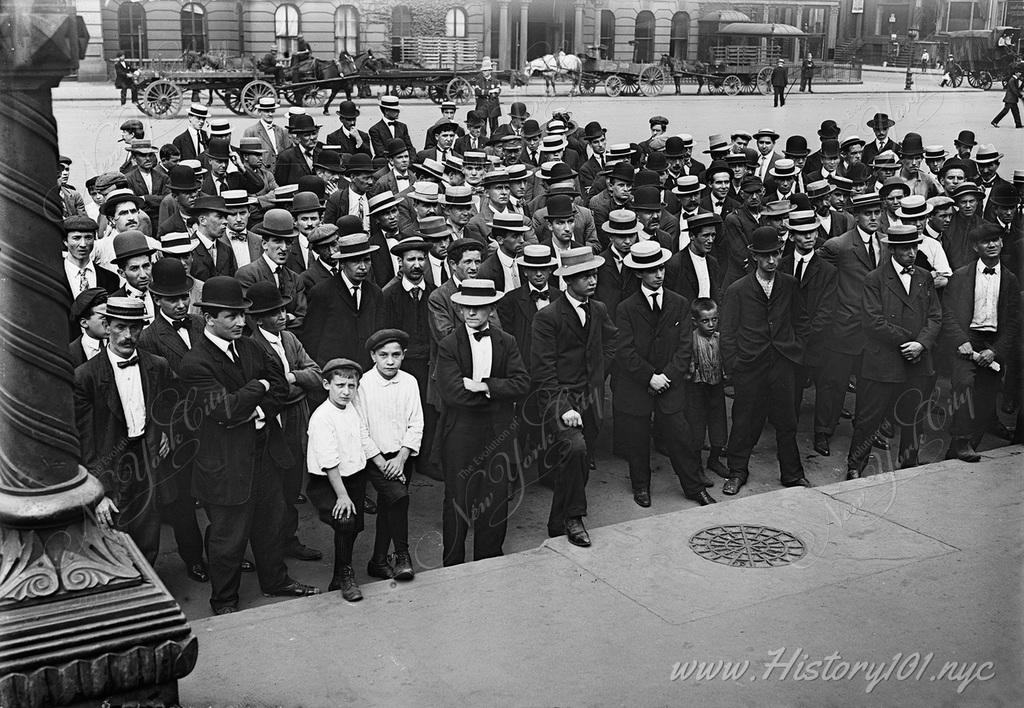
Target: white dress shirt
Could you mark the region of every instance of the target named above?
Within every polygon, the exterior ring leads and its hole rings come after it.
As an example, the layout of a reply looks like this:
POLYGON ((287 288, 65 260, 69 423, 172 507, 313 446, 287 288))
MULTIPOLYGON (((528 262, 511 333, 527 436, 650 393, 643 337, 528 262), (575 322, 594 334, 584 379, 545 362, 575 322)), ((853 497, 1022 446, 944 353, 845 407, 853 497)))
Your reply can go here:
POLYGON ((114 353, 107 347, 106 351, 114 374, 114 380, 122 407, 127 427, 127 435, 131 440, 140 437, 145 433, 146 417, 146 405, 142 385, 140 364, 120 368, 117 363, 129 360, 114 353))
POLYGON ((504 272, 504 277, 505 283, 504 292, 507 293, 520 287, 521 283, 519 273, 519 269, 514 258, 506 254, 499 248, 496 252, 500 264, 504 272))
POLYGON ((900 265, 893 257, 891 261, 894 268, 907 294, 911 293, 910 292, 912 280, 912 273, 904 273, 904 266, 900 265))
POLYGON ((63 260, 66 277, 74 297, 77 297, 83 290, 97 287, 96 272, 94 264, 91 261, 83 268, 72 262, 69 256, 63 260), (86 287, 82 287, 82 279, 83 271, 86 282, 86 287))
POLYGON ((282 365, 286 376, 291 370, 283 344, 281 335, 270 332, 259 326, 259 331, 268 342, 276 354, 282 365))
POLYGON ((152 298, 149 293, 138 290, 126 282, 124 288, 127 296, 141 300, 145 307, 147 323, 153 321, 155 314, 155 307, 152 298))
POLYGON ((272 151, 275 155, 280 151, 280 147, 277 143, 276 132, 275 132, 273 123, 268 123, 262 120, 261 119, 260 124, 264 131, 268 139, 272 151))
MULTIPOLYGON (((175 332, 184 343, 187 349, 191 349, 192 347, 189 330, 183 327, 181 328, 175 329, 175 332)), ((169 318, 161 311, 159 311, 159 316, 165 320, 169 324, 173 327, 173 323, 174 321, 169 318)))
POLYGON ((406 293, 411 294, 414 289, 418 289, 420 291, 419 300, 424 300, 425 286, 422 279, 420 283, 416 284, 403 275, 401 282, 402 286, 406 293))
POLYGON ((690 249, 686 249, 691 261, 698 281, 698 288, 697 297, 710 297, 711 289, 711 284, 707 261, 705 256, 699 256, 690 249))
POLYGON ((430 267, 433 280, 435 287, 441 285, 443 280, 442 273, 445 272, 445 261, 433 255, 428 253, 428 262, 430 267))
POLYGON ((226 230, 226 236, 236 260, 236 263, 239 268, 252 262, 249 248, 247 235, 243 232, 241 241, 232 237, 232 232, 226 230))
POLYGON ((361 297, 362 293, 361 288, 361 284, 357 285, 350 280, 343 270, 340 274, 344 284, 350 294, 353 293, 353 288, 357 288, 354 294, 354 297, 357 310, 361 303, 361 297))
MULTIPOLYGON (((543 308, 550 304, 550 299, 545 296, 534 301, 535 306, 538 311, 543 308)), ((543 292, 547 293, 549 290, 542 291, 535 287, 530 282, 529 286, 529 290, 531 294, 531 301, 532 299, 532 293, 537 292, 543 292)))
POLYGON ((283 267, 275 262, 265 253, 261 256, 271 272, 275 285, 280 289, 280 279, 279 270, 283 267))
POLYGON ((100 352, 104 348, 104 344, 102 340, 98 340, 87 334, 83 333, 81 340, 81 344, 87 361, 90 360, 100 352))
POLYGON ((199 131, 189 125, 186 129, 188 133, 197 154, 198 155, 203 152, 203 147, 201 143, 199 131))
POLYGON ((857 229, 858 236, 861 241, 866 253, 870 254, 868 250, 869 243, 874 253, 874 261, 873 265, 878 266, 880 254, 879 245, 876 234, 869 234, 858 226, 857 229))
POLYGON ((664 307, 664 292, 663 287, 653 291, 642 285, 641 287, 641 291, 649 307, 654 311, 655 301, 659 309, 664 307))
POLYGON ((337 467, 341 477, 352 476, 365 468, 367 461, 381 452, 370 436, 362 417, 351 402, 343 410, 327 399, 312 413, 308 427, 307 470, 310 475, 327 476, 327 470, 337 467))
POLYGON ((987 274, 983 273, 987 266, 979 259, 976 265, 976 278, 974 294, 974 306, 970 329, 991 332, 997 331, 998 325, 997 307, 999 290, 1001 282, 1001 267, 998 261, 994 268, 995 274, 987 274))
POLYGON ((374 366, 361 378, 354 402, 375 445, 385 454, 397 453, 402 447, 408 447, 413 455, 419 454, 423 433, 424 421, 417 380, 410 373, 399 370, 394 378, 386 380, 374 366))
POLYGON ((804 255, 799 254, 798 252, 794 251, 794 269, 792 275, 796 276, 797 272, 801 272, 800 280, 802 280, 803 275, 805 275, 810 262, 814 255, 814 251, 812 250, 804 255), (801 262, 803 266, 801 270, 801 262))
MULTIPOLYGON (((492 347, 491 336, 482 337, 478 340, 474 335, 477 331, 466 325, 468 334, 472 357, 472 379, 479 382, 491 376, 492 360, 492 347)), ((490 328, 486 326, 481 331, 486 331, 490 328)))
POLYGON ((364 231, 368 234, 370 229, 368 199, 365 194, 358 194, 349 186, 348 203, 348 215, 353 215, 358 217, 362 220, 364 231))

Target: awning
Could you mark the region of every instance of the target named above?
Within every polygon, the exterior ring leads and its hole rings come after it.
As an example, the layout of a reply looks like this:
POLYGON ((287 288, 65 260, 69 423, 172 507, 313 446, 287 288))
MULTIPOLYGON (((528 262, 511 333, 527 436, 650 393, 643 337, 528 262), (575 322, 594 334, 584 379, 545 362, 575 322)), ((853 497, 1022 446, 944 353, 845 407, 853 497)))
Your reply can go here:
POLYGON ((744 35, 757 36, 805 36, 804 32, 794 26, 785 24, 740 22, 736 22, 725 26, 719 30, 720 34, 744 35))
POLYGON ((698 22, 715 22, 720 23, 724 22, 728 23, 737 22, 750 22, 750 17, 741 12, 730 10, 719 10, 710 12, 699 18, 698 22))

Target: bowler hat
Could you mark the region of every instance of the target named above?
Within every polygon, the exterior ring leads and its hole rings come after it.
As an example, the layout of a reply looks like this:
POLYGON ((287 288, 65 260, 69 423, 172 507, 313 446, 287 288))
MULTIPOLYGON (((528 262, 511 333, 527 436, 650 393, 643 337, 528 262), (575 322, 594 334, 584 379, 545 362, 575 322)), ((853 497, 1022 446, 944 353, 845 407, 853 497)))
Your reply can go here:
POLYGON ((367 235, 365 231, 362 219, 356 215, 344 215, 335 222, 336 227, 338 230, 337 234, 338 238, 353 235, 367 235))
POLYGON ((288 131, 297 134, 317 133, 321 127, 315 123, 312 117, 304 113, 293 116, 289 122, 288 131))
POLYGON ((872 129, 885 129, 890 128, 895 125, 895 121, 889 118, 888 114, 882 113, 875 113, 873 117, 865 124, 872 129))
POLYGON ((108 292, 102 288, 91 288, 82 291, 74 300, 70 309, 70 316, 72 321, 75 322, 84 317, 90 310, 94 311, 97 306, 105 303, 108 297, 108 292))
POLYGON ((431 245, 421 237, 417 236, 412 236, 399 241, 393 246, 389 250, 392 255, 399 256, 409 251, 417 250, 418 251, 429 252, 431 245))
POLYGON ((315 194, 311 192, 298 192, 294 196, 288 209, 291 215, 296 216, 304 213, 323 212, 324 208, 315 194))
POLYGON ((606 172, 609 184, 613 180, 618 180, 630 183, 633 183, 635 176, 634 167, 627 161, 623 161, 615 164, 606 172))
POLYGON ((623 259, 623 265, 634 270, 645 270, 659 267, 664 264, 671 258, 672 254, 669 250, 664 248, 655 240, 643 240, 631 245, 629 252, 623 259))
POLYGON ((485 122, 484 118, 475 110, 471 110, 467 112, 465 123, 470 127, 483 126, 485 122))
POLYGON ((968 147, 973 147, 977 145, 976 137, 974 131, 968 130, 962 130, 954 140, 954 143, 968 147))
POLYGON ((661 198, 661 190, 655 186, 642 186, 634 190, 633 195, 632 210, 659 211, 665 207, 665 205, 661 198))
POLYGON ((645 169, 657 172, 664 172, 668 166, 666 157, 664 153, 659 151, 649 153, 645 165, 645 169))
POLYGON ((485 279, 465 279, 461 283, 457 292, 451 295, 451 301, 456 304, 466 306, 484 306, 493 304, 500 300, 504 293, 497 291, 493 280, 485 279))
POLYGON ((116 319, 129 322, 142 322, 148 319, 144 302, 136 297, 122 296, 124 297, 108 297, 107 301, 94 306, 94 312, 103 315, 108 319, 116 319))
POLYGON ((761 226, 753 230, 748 250, 754 253, 772 253, 780 250, 784 247, 784 242, 780 237, 777 228, 773 226, 761 226))
POLYGON ((201 186, 192 168, 184 165, 179 164, 172 167, 169 172, 169 187, 172 192, 192 192, 198 190, 201 186))
POLYGON ((821 122, 820 126, 817 132, 820 139, 837 139, 841 132, 838 126, 834 120, 828 119, 821 122))
POLYGON ((651 186, 656 187, 660 190, 664 186, 664 182, 661 176, 655 171, 646 167, 641 169, 637 170, 634 180, 634 191, 642 187, 647 187, 651 186))
POLYGON ((360 115, 360 111, 354 102, 349 100, 341 102, 337 111, 337 115, 343 118, 355 120, 360 115))
POLYGON ((518 118, 529 118, 530 114, 527 109, 525 103, 521 102, 513 102, 510 107, 510 116, 518 118))
POLYGON ((907 246, 921 243, 924 237, 918 231, 916 226, 899 223, 890 223, 886 232, 879 238, 879 242, 891 246, 907 246))
POLYGON ((562 251, 560 255, 560 266, 554 271, 554 275, 561 277, 567 277, 591 271, 595 271, 605 263, 605 259, 594 255, 593 250, 588 246, 579 246, 562 251))
POLYGON ((298 234, 295 225, 294 217, 286 210, 278 208, 273 208, 266 211, 263 217, 262 223, 254 227, 251 231, 265 239, 270 238, 289 239, 296 238, 298 234))
POLYGON ((409 334, 400 329, 394 328, 385 328, 377 331, 370 335, 365 342, 365 348, 371 353, 377 350, 381 347, 392 342, 397 342, 403 349, 407 348, 410 338, 409 334))
POLYGON ((940 178, 952 169, 959 169, 965 172, 965 176, 968 171, 968 163, 958 157, 952 157, 943 162, 938 171, 938 175, 940 178))
POLYGON ((523 247, 522 255, 516 259, 516 263, 519 267, 536 269, 557 267, 558 261, 554 256, 551 246, 543 244, 528 244, 523 247))
POLYGON ((128 230, 114 236, 113 240, 114 262, 121 263, 133 257, 152 254, 153 250, 145 234, 138 230, 128 230))
POLYGON ((182 262, 176 258, 163 258, 152 265, 149 291, 157 296, 170 297, 185 295, 190 293, 195 283, 194 278, 188 275, 182 262))
POLYGON ((528 139, 540 136, 542 132, 538 122, 533 119, 529 119, 523 122, 521 130, 521 135, 524 139, 528 139))
POLYGON ((801 135, 793 135, 788 138, 785 144, 784 153, 786 157, 792 158, 807 157, 810 153, 806 138, 801 135))
MULTIPOLYGON (((372 158, 364 153, 354 153, 349 159, 345 167, 345 174, 372 173, 375 171, 372 164, 372 158)), ((407 147, 403 143, 403 148, 407 147)))
POLYGON ((732 176, 732 170, 724 160, 717 160, 712 162, 705 171, 704 176, 708 183, 712 182, 715 174, 724 173, 728 175, 731 180, 732 176))
POLYGON ((323 178, 315 175, 301 175, 294 184, 295 188, 293 195, 302 192, 312 192, 318 199, 322 206, 325 202, 326 183, 323 178))
POLYGON ((341 153, 334 150, 322 149, 317 154, 314 160, 313 167, 328 171, 337 174, 341 174, 345 172, 345 168, 342 163, 341 153))
POLYGON ((667 158, 680 158, 685 156, 685 144, 682 138, 678 136, 670 136, 665 140, 664 156, 667 158))
POLYGON ((403 140, 396 138, 387 141, 385 145, 385 151, 388 157, 395 157, 404 153, 409 152, 409 147, 403 140))
POLYGON ((247 309, 247 313, 251 315, 259 315, 278 310, 286 306, 292 299, 288 296, 283 296, 275 283, 268 280, 255 283, 249 287, 245 294, 251 300, 251 304, 247 309))
POLYGON ((233 310, 244 310, 251 306, 252 302, 245 298, 241 282, 232 276, 214 276, 205 281, 202 289, 201 300, 194 304, 202 308, 209 308, 233 310))
POLYGON ((207 158, 221 161, 230 161, 230 141, 226 138, 211 138, 208 143, 205 151, 207 158))
POLYGON ((546 201, 547 212, 546 217, 548 220, 559 218, 569 218, 575 216, 575 210, 572 197, 568 195, 549 195, 546 201))
POLYGON ((1011 183, 999 181, 994 184, 989 195, 988 202, 995 206, 1004 207, 1014 207, 1019 204, 1020 198, 1015 187, 1011 183))
POLYGON ((869 167, 862 162, 857 162, 847 168, 845 176, 855 184, 863 184, 871 181, 874 177, 873 173, 869 167))
MULTIPOLYGON (((363 232, 339 237, 337 244, 339 250, 331 256, 336 260, 347 260, 357 258, 374 252, 378 250, 379 246, 375 244, 369 244, 368 236, 363 232)), ((341 231, 340 221, 339 219, 339 231, 341 231)))
POLYGON ((900 178, 895 176, 886 179, 878 191, 879 197, 883 199, 887 198, 889 194, 895 190, 900 189, 905 190, 908 196, 911 192, 910 185, 900 178))
POLYGON ((610 212, 606 221, 602 224, 601 228, 602 232, 611 235, 626 235, 638 233, 644 229, 639 223, 635 212, 628 209, 617 209, 610 212))
POLYGON ((547 176, 542 176, 542 178, 550 182, 559 182, 573 179, 578 175, 567 163, 559 161, 552 164, 548 171, 547 176))

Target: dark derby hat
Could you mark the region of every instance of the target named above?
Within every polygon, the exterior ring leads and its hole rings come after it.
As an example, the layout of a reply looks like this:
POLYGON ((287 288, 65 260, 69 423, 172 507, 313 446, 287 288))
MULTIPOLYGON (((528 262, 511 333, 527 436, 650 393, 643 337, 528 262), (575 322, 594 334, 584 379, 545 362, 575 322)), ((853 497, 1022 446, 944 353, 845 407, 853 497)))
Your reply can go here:
POLYGON ((194 286, 195 281, 186 271, 182 261, 177 258, 162 258, 153 265, 151 271, 151 282, 149 286, 149 291, 158 296, 171 297, 189 294, 194 286))
POLYGON ((288 127, 289 132, 300 134, 314 133, 319 131, 320 126, 316 124, 311 116, 307 114, 299 114, 293 116, 288 127))
POLYGON ((312 192, 297 192, 293 198, 288 210, 293 215, 315 212, 322 212, 324 208, 316 194, 312 192))
POLYGON ((784 156, 791 158, 796 158, 809 156, 810 152, 806 138, 801 135, 794 135, 787 138, 784 149, 784 156))
POLYGON ((901 158, 922 157, 925 153, 921 134, 909 132, 904 137, 898 148, 898 153, 901 158))
POLYGON ((323 149, 318 152, 313 167, 318 168, 339 174, 344 173, 345 169, 342 163, 341 155, 338 151, 323 149))
MULTIPOLYGON (((349 159, 345 167, 346 174, 367 173, 371 173, 375 171, 373 166, 371 157, 363 153, 355 153, 349 159)), ((403 149, 407 149, 403 141, 402 144, 403 149)))
POLYGON ((1000 181, 994 184, 990 192, 988 202, 995 206, 1004 207, 1014 207, 1019 204, 1020 198, 1016 189, 1012 183, 1000 181))
POLYGON ((666 155, 663 152, 657 151, 649 154, 649 155, 645 164, 646 169, 657 172, 665 171, 668 167, 666 155))
POLYGON ((779 235, 778 230, 775 226, 762 226, 755 229, 751 235, 751 239, 748 249, 753 253, 771 253, 783 249, 784 243, 779 235))
POLYGON ((282 296, 281 292, 273 281, 260 281, 250 286, 246 292, 246 296, 250 299, 251 303, 246 312, 251 315, 258 315, 276 311, 286 306, 292 299, 287 296, 282 296))
POLYGON ((685 142, 680 136, 671 136, 666 139, 663 153, 666 158, 680 158, 685 156, 685 142))
POLYGON ((542 135, 542 131, 538 122, 534 119, 529 119, 523 122, 521 130, 521 135, 524 139, 528 139, 538 137, 542 135))
POLYGON ((114 263, 122 263, 131 258, 142 255, 150 255, 153 251, 148 239, 143 232, 136 230, 128 230, 113 236, 114 263))
POLYGON ((821 141, 821 154, 825 157, 837 157, 841 154, 839 142, 836 138, 828 138, 821 141))
MULTIPOLYGON (((385 145, 385 151, 389 157, 395 157, 404 153, 409 152, 409 147, 402 139, 395 138, 387 141, 385 145)), ((353 160, 355 156, 353 155, 353 160)))
POLYGON ((634 190, 632 207, 634 210, 659 211, 664 208, 665 204, 661 201, 661 190, 655 186, 642 186, 634 190))
POLYGON ((348 119, 355 119, 360 115, 360 111, 354 102, 347 100, 341 102, 337 111, 338 116, 348 119))
POLYGON ((404 330, 392 328, 378 330, 368 337, 365 343, 365 348, 371 353, 377 350, 381 347, 392 342, 397 342, 403 349, 407 348, 410 336, 404 330))
POLYGON ((573 203, 573 198, 569 195, 549 195, 546 201, 547 213, 546 218, 550 219, 561 218, 569 218, 575 215, 575 209, 573 203))
POLYGON ((220 161, 230 161, 230 156, 231 148, 229 139, 225 138, 211 138, 207 145, 205 153, 208 158, 220 161))
POLYGON ((847 169, 845 176, 855 184, 863 184, 874 178, 873 172, 867 165, 862 162, 856 162, 847 169))
POLYGON ((817 132, 819 138, 826 139, 837 139, 840 134, 840 129, 834 120, 829 119, 821 122, 820 127, 817 132))
POLYGON ((287 193, 287 197, 284 202, 284 205, 290 205, 295 195, 301 192, 311 192, 316 195, 322 205, 325 201, 326 191, 326 183, 322 178, 315 175, 304 175, 298 178, 297 182, 293 185, 294 191, 287 193))
POLYGON ((261 224, 257 225, 252 229, 253 233, 265 238, 293 239, 298 236, 293 215, 287 210, 279 208, 272 208, 265 212, 261 224))
POLYGON ((185 165, 178 164, 172 167, 169 172, 169 187, 172 192, 192 192, 198 190, 202 185, 196 177, 195 172, 192 168, 185 165))
POLYGON ((663 181, 658 172, 651 169, 644 168, 637 171, 634 182, 634 189, 649 186, 655 186, 661 188, 663 185, 663 181))
POLYGON ((203 286, 201 300, 195 304, 200 307, 217 309, 240 310, 245 310, 251 306, 252 302, 245 298, 241 282, 232 276, 215 276, 206 280, 203 286))
POLYGON ((968 130, 961 130, 953 143, 973 148, 978 144, 976 138, 974 131, 968 130))
POLYGON ((549 171, 548 182, 557 182, 569 180, 576 178, 577 174, 566 162, 556 162, 549 171))
POLYGON ((632 183, 635 178, 635 174, 633 166, 627 161, 623 161, 615 164, 607 172, 607 178, 609 182, 614 179, 632 183))

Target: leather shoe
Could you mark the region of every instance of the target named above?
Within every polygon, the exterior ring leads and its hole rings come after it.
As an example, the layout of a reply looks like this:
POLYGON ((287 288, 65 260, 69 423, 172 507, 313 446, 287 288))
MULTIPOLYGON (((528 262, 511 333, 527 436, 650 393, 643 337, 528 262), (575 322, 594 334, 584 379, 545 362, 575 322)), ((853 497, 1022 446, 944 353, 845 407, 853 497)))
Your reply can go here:
MULTIPOLYGON (((724 479, 728 479, 730 475, 726 466, 718 459, 712 455, 708 460, 707 465, 708 469, 715 473, 718 476, 724 479)), ((707 484, 704 486, 713 486, 707 484)))
POLYGON ((213 611, 215 615, 223 615, 230 614, 238 612, 238 608, 234 606, 222 606, 224 607, 214 608, 213 611))
POLYGON ((812 488, 813 486, 806 477, 802 477, 794 481, 782 483, 784 487, 801 487, 812 488))
POLYGON ((980 461, 981 457, 978 453, 971 449, 965 440, 956 440, 951 446, 951 450, 956 458, 962 461, 970 463, 976 463, 980 461))
POLYGON ((717 503, 715 499, 706 491, 703 490, 693 496, 687 495, 683 495, 689 499, 697 502, 701 506, 717 503))
POLYGON ((244 559, 241 563, 240 568, 241 572, 251 573, 255 571, 255 567, 252 561, 247 560, 249 559, 244 559))
POLYGON ((725 495, 736 495, 744 483, 739 476, 730 476, 723 486, 722 491, 725 495))
POLYGON ((876 433, 871 440, 872 447, 883 450, 890 450, 890 444, 888 440, 879 433, 876 433))
POLYGON ((289 557, 304 561, 316 561, 322 559, 322 554, 319 550, 306 546, 297 540, 293 540, 286 548, 285 555, 289 557))
POLYGON ((410 580, 414 579, 415 575, 410 556, 407 552, 400 552, 396 551, 394 558, 394 578, 397 580, 410 580))
POLYGON ((814 435, 813 448, 818 454, 824 456, 830 456, 829 436, 824 433, 817 433, 814 435))
POLYGON ((188 577, 197 582, 204 583, 208 582, 209 578, 206 565, 202 561, 189 565, 186 570, 188 577))
POLYGON ((846 480, 860 479, 862 475, 860 471, 852 468, 847 470, 846 476, 846 480))
POLYGON ((387 562, 387 559, 379 560, 371 558, 367 565, 367 574, 371 577, 381 579, 392 579, 395 574, 394 570, 391 565, 387 562))
POLYGON ((633 498, 636 504, 641 507, 647 508, 651 506, 651 499, 649 490, 645 489, 641 489, 633 491, 633 498))
POLYGON ((320 594, 320 589, 314 586, 307 585, 290 578, 288 583, 272 591, 263 593, 267 597, 300 597, 320 594))
POLYGON ((333 579, 328 587, 328 591, 341 590, 342 597, 347 601, 352 602, 356 602, 362 600, 363 596, 359 587, 355 580, 354 570, 349 566, 345 565, 340 570, 340 574, 333 579))
POLYGON ((565 528, 568 541, 572 544, 581 547, 591 547, 591 541, 580 517, 573 517, 565 520, 565 528))

